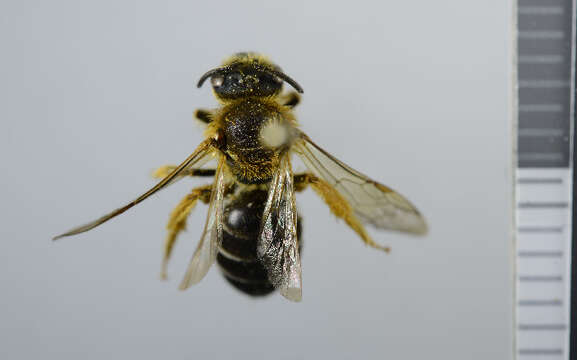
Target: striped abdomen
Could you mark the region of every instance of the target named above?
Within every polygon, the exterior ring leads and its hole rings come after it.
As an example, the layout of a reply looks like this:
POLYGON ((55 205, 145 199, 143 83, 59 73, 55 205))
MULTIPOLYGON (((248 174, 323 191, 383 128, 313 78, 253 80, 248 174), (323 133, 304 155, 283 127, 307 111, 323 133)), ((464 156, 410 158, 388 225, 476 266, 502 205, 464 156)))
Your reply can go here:
MULTIPOLYGON (((260 225, 267 198, 267 191, 256 189, 242 192, 230 198, 224 209, 223 238, 217 257, 217 261, 226 279, 235 287, 246 294, 254 296, 261 296, 269 294, 274 291, 274 286, 269 282, 266 269, 257 258, 256 248, 260 225)), ((300 225, 296 230, 300 241, 300 225)))

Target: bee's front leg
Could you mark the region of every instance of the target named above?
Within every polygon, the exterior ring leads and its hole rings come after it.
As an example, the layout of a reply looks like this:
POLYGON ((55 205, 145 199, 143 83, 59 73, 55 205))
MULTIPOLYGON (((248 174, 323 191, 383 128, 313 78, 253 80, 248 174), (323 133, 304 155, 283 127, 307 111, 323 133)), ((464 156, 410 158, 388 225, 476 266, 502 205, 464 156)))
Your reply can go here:
POLYGON ((203 109, 197 109, 194 113, 194 117, 198 120, 206 124, 209 124, 212 120, 212 116, 213 116, 211 111, 203 109))

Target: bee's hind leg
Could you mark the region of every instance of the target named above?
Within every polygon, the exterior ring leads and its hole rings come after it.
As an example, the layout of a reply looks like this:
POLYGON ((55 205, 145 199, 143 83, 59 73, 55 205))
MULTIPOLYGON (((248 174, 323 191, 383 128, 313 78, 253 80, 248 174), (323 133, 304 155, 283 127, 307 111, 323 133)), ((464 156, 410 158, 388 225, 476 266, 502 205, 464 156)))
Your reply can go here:
POLYGON ((319 197, 321 197, 328 206, 333 214, 339 218, 343 219, 351 229, 355 231, 367 245, 387 252, 391 251, 389 247, 379 245, 374 241, 366 231, 363 225, 355 215, 352 207, 335 188, 325 181, 310 173, 294 174, 294 185, 295 191, 304 191, 309 184, 319 197))
POLYGON ((294 191, 299 192, 304 191, 308 186, 310 184, 313 182, 312 178, 316 179, 316 178, 313 174, 307 173, 302 173, 298 174, 294 174, 293 177, 294 191))
POLYGON ((204 185, 193 189, 186 197, 185 196, 172 212, 169 218, 167 226, 168 233, 163 246, 164 253, 161 268, 161 279, 167 279, 167 267, 174 245, 179 234, 186 229, 186 223, 188 217, 198 201, 199 199, 206 204, 210 202, 211 191, 212 185, 204 185))

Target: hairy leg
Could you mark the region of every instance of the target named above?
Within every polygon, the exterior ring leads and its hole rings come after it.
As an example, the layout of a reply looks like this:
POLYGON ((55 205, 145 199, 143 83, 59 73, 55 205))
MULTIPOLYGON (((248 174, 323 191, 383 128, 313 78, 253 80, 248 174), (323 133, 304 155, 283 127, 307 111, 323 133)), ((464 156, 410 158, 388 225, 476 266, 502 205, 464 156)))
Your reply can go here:
POLYGON ((164 243, 164 254, 161 269, 161 279, 167 279, 167 267, 174 245, 179 234, 186 229, 186 223, 188 217, 198 201, 199 200, 205 203, 208 203, 210 199, 212 185, 205 185, 193 189, 177 206, 171 213, 167 227, 168 233, 164 243))
POLYGON ((197 109, 194 113, 194 117, 198 120, 206 124, 210 123, 212 120, 212 114, 209 110, 201 109, 197 109))
POLYGON ((353 210, 349 203, 341 195, 341 194, 328 183, 312 174, 308 173, 294 175, 295 191, 303 191, 309 185, 324 201, 329 207, 332 213, 339 218, 343 219, 361 238, 369 246, 388 252, 390 251, 390 247, 381 246, 374 241, 366 231, 363 225, 355 215, 353 210))

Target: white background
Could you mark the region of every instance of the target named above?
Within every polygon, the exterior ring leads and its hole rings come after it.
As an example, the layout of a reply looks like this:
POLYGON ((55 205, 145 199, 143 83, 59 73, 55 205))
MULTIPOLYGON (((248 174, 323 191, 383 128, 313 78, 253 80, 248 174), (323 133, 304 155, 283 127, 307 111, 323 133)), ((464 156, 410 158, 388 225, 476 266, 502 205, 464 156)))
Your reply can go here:
POLYGON ((407 2, 262 1, 197 3, 192 1, 3 1, 0 5, 0 162, 1 166, 0 287, 0 357, 6 359, 189 359, 193 358, 362 359, 507 359, 512 357, 511 172, 511 4, 507 1, 422 0, 407 2), (292 304, 277 294, 261 300, 249 299, 229 286, 214 267, 201 284, 183 294, 176 289, 201 230, 207 208, 200 206, 190 218, 189 230, 176 247, 168 283, 157 280, 169 210, 200 180, 184 180, 95 231, 53 243, 51 237, 127 202, 154 184, 149 174, 154 167, 183 160, 201 140, 202 128, 190 119, 194 108, 217 106, 208 87, 196 89, 196 79, 229 55, 242 49, 265 52, 305 88, 304 100, 296 112, 304 131, 334 155, 406 195, 426 214, 432 232, 424 239, 373 230, 375 239, 394 248, 390 255, 368 248, 309 191, 296 198, 304 218, 303 303, 292 304))

